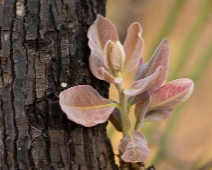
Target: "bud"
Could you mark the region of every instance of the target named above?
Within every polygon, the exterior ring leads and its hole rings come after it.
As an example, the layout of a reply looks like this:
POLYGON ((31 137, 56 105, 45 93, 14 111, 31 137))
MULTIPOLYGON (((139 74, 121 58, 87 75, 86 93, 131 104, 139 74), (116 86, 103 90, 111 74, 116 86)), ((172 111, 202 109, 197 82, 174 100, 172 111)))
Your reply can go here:
POLYGON ((122 69, 125 59, 125 53, 123 47, 119 41, 118 41, 115 43, 113 43, 113 42, 109 40, 106 45, 105 50, 105 64, 106 68, 112 71, 113 72, 120 72, 122 69))

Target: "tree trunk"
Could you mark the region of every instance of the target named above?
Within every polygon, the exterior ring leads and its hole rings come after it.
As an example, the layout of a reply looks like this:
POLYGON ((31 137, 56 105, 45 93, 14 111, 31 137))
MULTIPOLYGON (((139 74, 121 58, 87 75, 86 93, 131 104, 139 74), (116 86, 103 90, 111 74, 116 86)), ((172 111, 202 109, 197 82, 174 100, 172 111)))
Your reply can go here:
POLYGON ((108 97, 108 84, 94 78, 89 69, 88 61, 90 52, 87 43, 87 29, 94 21, 97 13, 105 15, 105 0, 0 0, 0 27, 1 31, 0 54, 0 159, 0 170, 28 170, 26 169, 53 170, 116 170, 117 167, 114 162, 114 157, 110 142, 106 134, 106 123, 90 128, 86 128, 69 121, 62 112, 58 103, 58 96, 60 92, 70 87, 80 84, 89 84, 99 91, 102 96, 108 97))

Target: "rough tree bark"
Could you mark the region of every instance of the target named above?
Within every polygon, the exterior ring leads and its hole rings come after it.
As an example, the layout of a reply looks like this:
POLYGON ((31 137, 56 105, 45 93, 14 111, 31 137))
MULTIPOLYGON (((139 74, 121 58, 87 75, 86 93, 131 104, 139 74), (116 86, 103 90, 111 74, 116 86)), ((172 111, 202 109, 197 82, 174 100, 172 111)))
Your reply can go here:
POLYGON ((114 162, 114 157, 110 142, 106 134, 106 123, 90 128, 85 128, 79 125, 70 122, 62 112, 58 103, 58 96, 61 91, 73 86, 80 84, 87 84, 91 85, 100 92, 100 94, 107 98, 109 84, 94 78, 89 70, 88 60, 90 51, 87 45, 86 33, 88 28, 94 21, 97 13, 104 15, 105 11, 106 0, 0 0, 0 27, 1 31, 0 52, 0 157, 0 170, 24 170, 31 169, 48 170, 52 169, 59 170, 95 170, 99 169, 104 170, 116 170, 117 167, 114 162))

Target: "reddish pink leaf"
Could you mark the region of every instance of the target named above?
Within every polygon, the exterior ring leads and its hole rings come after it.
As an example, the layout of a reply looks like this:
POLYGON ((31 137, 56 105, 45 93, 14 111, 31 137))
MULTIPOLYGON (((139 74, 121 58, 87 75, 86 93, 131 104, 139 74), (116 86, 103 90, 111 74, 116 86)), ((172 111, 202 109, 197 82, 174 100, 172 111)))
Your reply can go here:
POLYGON ((111 101, 100 96, 98 92, 90 86, 86 85, 80 85, 78 86, 72 87, 60 93, 59 97, 60 97, 59 103, 63 111, 67 116, 68 118, 78 124, 80 124, 87 127, 95 126, 96 125, 107 121, 110 114, 111 114, 115 107, 115 103, 112 103, 111 101))
POLYGON ((142 50, 144 45, 143 39, 141 37, 142 31, 141 27, 139 23, 135 22, 136 23, 131 24, 129 28, 128 27, 127 36, 124 45, 124 49, 126 54, 126 58, 124 66, 124 72, 128 72, 131 71, 138 65, 140 57, 141 57, 142 50))
POLYGON ((178 105, 183 102, 189 98, 193 90, 194 85, 192 81, 190 79, 184 78, 182 79, 178 79, 170 82, 162 86, 158 89, 152 93, 151 98, 151 102, 148 111, 153 110, 169 109, 174 107, 178 105))
POLYGON ((122 154, 121 158, 126 162, 143 162, 148 158, 150 154, 150 150, 148 148, 146 140, 143 134, 139 132, 135 131, 131 132, 129 132, 125 133, 124 137, 121 141, 120 146, 119 144, 119 149, 122 153, 122 154))
POLYGON ((141 103, 136 104, 135 109, 134 113, 135 111, 136 121, 136 125, 135 129, 137 130, 142 127, 142 120, 144 119, 146 111, 147 111, 150 104, 151 98, 148 98, 147 100, 141 103))
POLYGON ((130 97, 128 101, 128 105, 130 105, 131 107, 131 105, 145 102, 150 96, 150 94, 148 90, 147 90, 143 92, 134 97, 130 97))
POLYGON ((125 89, 124 92, 125 95, 130 96, 135 96, 150 88, 151 88, 151 87, 155 82, 157 80, 158 76, 163 69, 162 66, 158 66, 155 71, 154 73, 147 77, 134 82, 133 83, 129 89, 125 89))
POLYGON ((90 68, 95 77, 96 77, 101 80, 104 80, 103 76, 98 72, 98 68, 100 67, 104 67, 103 56, 103 51, 104 47, 108 40, 110 40, 113 42, 114 42, 118 41, 118 37, 116 29, 114 25, 106 18, 98 14, 97 17, 97 18, 94 23, 90 27, 87 35, 89 39, 89 46, 91 50, 90 59, 90 68))
POLYGON ((173 109, 174 108, 169 108, 171 109, 164 109, 160 110, 150 111, 145 114, 145 118, 144 118, 146 122, 157 121, 162 121, 168 118, 170 115, 173 109))
POLYGON ((143 58, 141 58, 139 59, 138 68, 140 68, 142 66, 144 61, 143 62, 143 58))
POLYGON ((155 90, 161 86, 165 81, 167 76, 168 65, 170 49, 169 43, 167 39, 164 39, 158 47, 153 55, 149 61, 141 66, 138 70, 136 74, 135 80, 138 81, 136 80, 142 79, 152 74, 159 65, 163 66, 163 69, 158 77, 158 78, 154 85, 150 90, 151 92, 155 90))

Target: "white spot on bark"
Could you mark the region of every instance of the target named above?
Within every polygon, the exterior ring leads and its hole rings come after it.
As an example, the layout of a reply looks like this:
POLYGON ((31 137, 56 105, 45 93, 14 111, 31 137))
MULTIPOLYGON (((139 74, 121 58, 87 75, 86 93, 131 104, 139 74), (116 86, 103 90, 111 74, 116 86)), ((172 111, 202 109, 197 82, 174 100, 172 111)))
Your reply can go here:
POLYGON ((66 87, 67 85, 67 83, 66 82, 62 82, 61 85, 61 87, 66 87))

